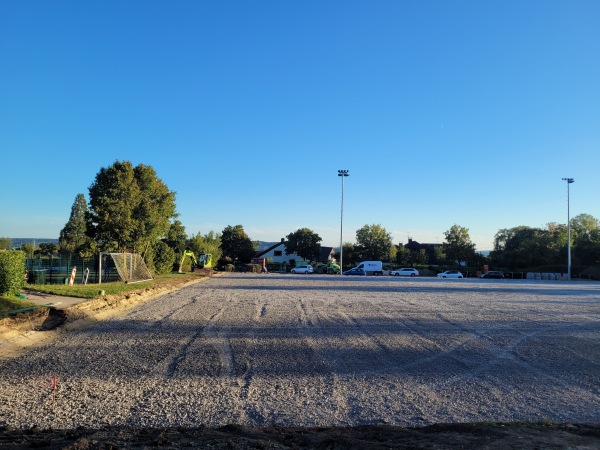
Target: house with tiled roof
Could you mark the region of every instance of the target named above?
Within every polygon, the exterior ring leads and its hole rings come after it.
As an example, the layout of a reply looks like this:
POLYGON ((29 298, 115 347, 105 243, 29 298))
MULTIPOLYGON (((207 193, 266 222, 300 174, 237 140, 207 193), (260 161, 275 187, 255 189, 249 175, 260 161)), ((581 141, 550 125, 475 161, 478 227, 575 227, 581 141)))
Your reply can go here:
MULTIPOLYGON (((266 249, 256 254, 254 258, 265 258, 274 263, 289 263, 290 260, 300 261, 304 259, 295 253, 290 254, 286 254, 285 240, 283 237, 281 241, 272 245, 266 249)), ((334 247, 321 247, 321 251, 320 256, 317 262, 327 263, 329 261, 334 259, 334 247)))
POLYGON ((427 255, 429 264, 437 264, 436 248, 442 246, 442 244, 420 243, 409 238, 408 243, 403 246, 412 251, 418 252, 423 249, 427 255))
POLYGON ((274 263, 289 263, 290 260, 298 261, 303 259, 299 255, 295 254, 291 254, 287 255, 285 252, 285 239, 283 237, 281 241, 272 245, 268 248, 256 254, 254 258, 265 258, 270 261, 274 263))

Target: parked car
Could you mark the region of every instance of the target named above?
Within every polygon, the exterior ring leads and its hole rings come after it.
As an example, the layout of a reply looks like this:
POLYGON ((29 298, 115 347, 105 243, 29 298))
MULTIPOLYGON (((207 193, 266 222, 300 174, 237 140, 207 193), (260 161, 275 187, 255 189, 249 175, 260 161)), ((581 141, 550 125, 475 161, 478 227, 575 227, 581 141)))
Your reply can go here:
POLYGON ((437 277, 440 278, 463 278, 463 274, 461 272, 454 270, 449 270, 438 274, 437 277))
POLYGON ((402 269, 393 270, 388 273, 392 276, 408 276, 412 277, 419 276, 419 273, 417 269, 411 268, 400 268, 402 269))
POLYGON ((306 274, 313 273, 313 269, 312 266, 308 265, 300 265, 302 266, 297 266, 291 269, 291 273, 294 274, 306 274))
POLYGON ((366 271, 364 269, 360 268, 353 268, 343 272, 343 275, 362 275, 362 276, 366 275, 366 271))
POLYGON ((499 271, 488 271, 488 272, 481 275, 480 278, 500 279, 502 279, 505 277, 504 276, 503 272, 499 271))

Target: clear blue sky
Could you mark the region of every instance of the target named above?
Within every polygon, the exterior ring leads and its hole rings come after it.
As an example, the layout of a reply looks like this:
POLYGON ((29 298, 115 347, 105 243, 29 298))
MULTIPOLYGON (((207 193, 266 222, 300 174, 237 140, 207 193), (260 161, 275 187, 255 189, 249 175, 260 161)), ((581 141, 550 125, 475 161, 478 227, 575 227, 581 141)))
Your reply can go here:
POLYGON ((339 245, 341 184, 337 169, 348 169, 352 175, 345 180, 344 241, 354 241, 356 230, 366 224, 379 224, 391 232, 395 241, 443 242, 443 233, 455 223, 468 228, 478 250, 490 250, 497 230, 520 225, 543 227, 549 222, 567 223, 567 186, 561 177, 571 177, 571 216, 586 212, 600 219, 600 1, 594 0, 400 1, 275 1, 70 1, 0 0, 0 237, 56 238, 67 221, 77 193, 86 194, 98 171, 118 160, 149 165, 176 195, 177 209, 188 234, 219 232, 226 226, 241 224, 253 240, 276 241, 299 228, 308 227, 323 237, 322 245, 339 245))

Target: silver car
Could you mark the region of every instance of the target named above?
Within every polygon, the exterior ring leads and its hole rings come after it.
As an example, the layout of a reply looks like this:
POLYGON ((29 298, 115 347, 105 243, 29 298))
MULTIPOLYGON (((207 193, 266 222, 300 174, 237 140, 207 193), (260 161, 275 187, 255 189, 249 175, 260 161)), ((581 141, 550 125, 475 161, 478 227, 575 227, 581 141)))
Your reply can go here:
POLYGON ((437 277, 440 278, 463 278, 463 274, 461 272, 454 270, 449 270, 438 274, 437 277))
POLYGON ((298 266, 291 269, 291 273, 294 274, 306 274, 313 273, 313 267, 309 265, 301 265, 303 266, 298 266))
POLYGON ((393 270, 388 273, 392 276, 408 276, 412 277, 419 276, 419 273, 417 269, 411 268, 400 268, 402 269, 393 270))

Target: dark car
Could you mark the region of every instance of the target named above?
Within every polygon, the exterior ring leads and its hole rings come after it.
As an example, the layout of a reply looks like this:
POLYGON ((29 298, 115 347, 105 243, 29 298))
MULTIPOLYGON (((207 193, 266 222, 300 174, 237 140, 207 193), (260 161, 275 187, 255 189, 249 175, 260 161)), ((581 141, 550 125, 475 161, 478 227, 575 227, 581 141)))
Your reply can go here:
POLYGON ((503 272, 499 271, 488 271, 488 272, 481 275, 480 278, 500 279, 502 279, 505 277, 504 276, 503 272))
POLYGON ((361 269, 353 268, 343 272, 343 275, 359 275, 363 276, 367 274, 366 273, 364 269, 361 269))

